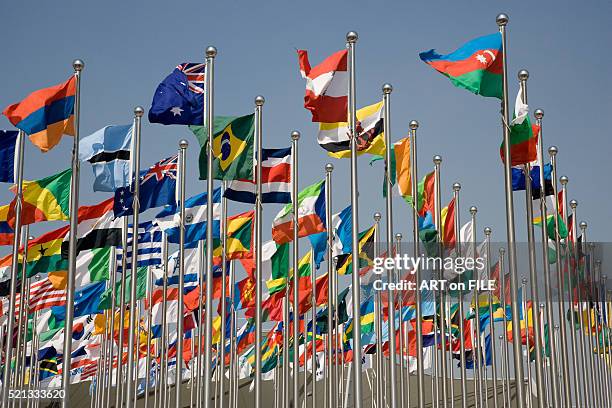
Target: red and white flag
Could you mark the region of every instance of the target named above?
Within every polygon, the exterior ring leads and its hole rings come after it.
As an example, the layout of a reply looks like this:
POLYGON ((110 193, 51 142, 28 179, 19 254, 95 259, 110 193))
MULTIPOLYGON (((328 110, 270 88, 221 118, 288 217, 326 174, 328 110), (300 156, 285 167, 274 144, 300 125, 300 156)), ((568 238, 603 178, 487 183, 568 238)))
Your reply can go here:
POLYGON ((308 58, 308 52, 305 50, 298 50, 298 56, 302 77, 307 81, 306 85, 305 102, 304 107, 312 113, 312 121, 329 123, 340 122, 347 122, 348 96, 349 75, 347 69, 347 50, 342 50, 335 53, 330 56, 321 63, 313 68, 311 68, 308 58))

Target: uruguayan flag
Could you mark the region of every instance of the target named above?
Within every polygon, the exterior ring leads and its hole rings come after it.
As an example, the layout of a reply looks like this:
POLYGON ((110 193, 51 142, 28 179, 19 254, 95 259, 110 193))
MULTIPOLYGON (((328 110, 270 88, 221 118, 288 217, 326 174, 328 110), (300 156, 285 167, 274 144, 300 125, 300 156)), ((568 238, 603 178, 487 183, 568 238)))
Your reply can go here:
MULTIPOLYGON (((206 238, 207 218, 207 193, 202 193, 186 200, 185 205, 185 243, 193 243, 206 238)), ((179 207, 174 204, 163 209, 157 216, 155 222, 167 235, 169 243, 179 243, 180 222, 179 207)), ((221 206, 220 204, 221 192, 219 188, 213 191, 213 225, 213 234, 214 238, 220 238, 220 228, 221 206)))
MULTIPOLYGON (((162 233, 161 229, 150 221, 139 224, 138 235, 138 250, 137 267, 161 265, 162 263, 161 255, 162 251, 162 233)), ((128 231, 128 241, 126 257, 127 268, 131 270, 132 254, 132 227, 130 224, 128 231)), ((118 265, 117 266, 117 271, 122 273, 122 267, 123 249, 118 247, 116 251, 118 265)))

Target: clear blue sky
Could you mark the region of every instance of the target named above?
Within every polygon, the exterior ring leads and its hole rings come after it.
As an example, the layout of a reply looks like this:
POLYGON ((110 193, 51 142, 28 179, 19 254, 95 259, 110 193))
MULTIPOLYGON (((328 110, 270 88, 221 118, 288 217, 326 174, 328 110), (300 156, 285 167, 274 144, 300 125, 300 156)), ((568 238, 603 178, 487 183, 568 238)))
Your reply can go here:
MULTIPOLYGON (((148 109, 156 86, 178 63, 202 61, 205 47, 214 44, 219 50, 216 66, 216 114, 232 115, 252 112, 254 95, 264 94, 264 146, 288 147, 290 130, 301 130, 300 188, 323 178, 323 165, 330 160, 316 144, 316 126, 303 106, 304 82, 300 77, 295 48, 308 48, 313 65, 344 46, 346 31, 357 30, 357 99, 360 106, 379 101, 384 81, 394 85, 392 99, 392 139, 405 137, 409 120, 419 120, 419 174, 431 170, 433 154, 443 155, 442 182, 445 202, 449 200, 453 181, 463 183, 461 217, 467 219, 469 205, 478 205, 479 240, 485 225, 492 226, 496 239, 505 239, 503 172, 498 152, 501 136, 498 100, 482 98, 456 88, 418 59, 418 52, 432 48, 447 53, 471 38, 497 31, 495 16, 500 12, 508 12, 510 92, 513 102, 517 87, 516 72, 523 67, 532 73, 528 84, 530 108, 544 108, 544 145, 558 145, 559 175, 569 175, 569 197, 579 200, 579 218, 590 222, 590 239, 607 240, 612 221, 608 215, 611 198, 609 184, 611 143, 608 124, 611 107, 610 52, 612 4, 604 2, 575 3, 567 1, 511 2, 323 1, 295 2, 283 1, 108 1, 99 2, 69 1, 42 2, 25 1, 2 5, 3 22, 0 28, 3 62, 0 66, 0 103, 1 107, 20 100, 32 91, 64 81, 72 72, 71 61, 80 57, 87 63, 83 74, 81 135, 86 135, 108 124, 125 124, 131 122, 133 107, 139 104, 148 109)), ((207 188, 197 178, 197 141, 186 127, 153 125, 145 121, 143 127, 142 167, 175 153, 179 138, 190 140, 188 197, 207 188)), ((381 193, 382 163, 369 167, 366 158, 360 158, 360 224, 363 230, 371 221, 372 212, 385 209, 381 193)), ((56 149, 44 155, 27 143, 25 177, 33 180, 69 167, 71 140, 68 136, 56 149)), ((333 211, 338 211, 349 202, 348 160, 335 160, 333 211)), ((92 191, 92 170, 86 162, 82 167, 81 203, 89 205, 109 197, 92 191)), ((400 200, 396 200, 395 228, 405 234, 412 230, 408 207, 400 200)), ((525 240, 524 193, 515 194, 518 240, 525 240)), ((269 204, 265 210, 266 226, 281 207, 269 204)), ((247 210, 245 205, 230 203, 230 213, 247 210)), ((12 194, 0 188, 0 202, 7 203, 12 194)), ((55 226, 49 224, 32 228, 36 235, 55 226)), ((0 128, 11 128, 2 116, 0 128)), ((264 239, 270 238, 270 228, 264 227, 264 239)))

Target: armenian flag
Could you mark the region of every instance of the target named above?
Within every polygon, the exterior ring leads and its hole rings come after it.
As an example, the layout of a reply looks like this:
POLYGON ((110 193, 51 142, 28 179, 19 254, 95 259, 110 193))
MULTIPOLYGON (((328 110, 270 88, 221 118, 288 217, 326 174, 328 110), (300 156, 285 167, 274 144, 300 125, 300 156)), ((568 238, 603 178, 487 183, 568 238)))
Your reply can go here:
MULTIPOLYGON (((69 195, 72 172, 70 168, 57 174, 33 181, 24 181, 22 188, 23 200, 22 221, 22 225, 27 225, 38 222, 45 221, 68 220, 69 216, 69 195)), ((10 227, 14 226, 16 198, 10 204, 7 217, 10 227)))
POLYGON ((11 105, 5 108, 3 113, 14 126, 28 134, 31 142, 43 152, 47 152, 59 143, 63 134, 74 136, 74 107, 76 88, 76 80, 73 76, 64 83, 33 92, 20 102, 11 105))
POLYGON ((490 35, 482 36, 468 42, 454 52, 444 55, 439 54, 433 49, 420 53, 419 58, 450 79, 455 86, 466 89, 474 94, 491 97, 503 98, 502 76, 503 67, 501 34, 499 32, 490 35))

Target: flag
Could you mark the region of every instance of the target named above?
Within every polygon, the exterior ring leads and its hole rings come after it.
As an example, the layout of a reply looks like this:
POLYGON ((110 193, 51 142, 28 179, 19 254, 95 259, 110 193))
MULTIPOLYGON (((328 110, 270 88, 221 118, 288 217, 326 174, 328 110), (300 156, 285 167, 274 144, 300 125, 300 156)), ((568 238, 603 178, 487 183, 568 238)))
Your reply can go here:
POLYGON ((392 162, 390 165, 392 183, 395 183, 398 194, 406 201, 411 204, 412 200, 411 160, 410 157, 411 147, 410 138, 404 138, 395 143, 393 147, 392 162))
MULTIPOLYGON (((106 282, 97 282, 83 288, 75 292, 74 299, 74 316, 75 318, 97 313, 101 312, 100 303, 102 299, 102 295, 105 290, 106 282)), ((64 307, 56 306, 52 308, 53 314, 58 320, 65 320, 65 316, 66 308, 64 307)), ((126 298, 129 298, 129 290, 126 289, 127 293, 126 298)))
MULTIPOLYGON (((143 212, 151 208, 174 204, 175 200, 178 155, 165 159, 155 164, 148 169, 140 172, 139 212, 143 212)), ((129 215, 133 215, 133 210, 132 205, 134 197, 130 187, 122 187, 115 190, 114 209, 115 217, 129 215)))
MULTIPOLYGON (((382 101, 358 110, 356 114, 357 120, 356 128, 357 134, 357 145, 358 155, 365 153, 377 155, 384 155, 385 151, 384 132, 384 102, 382 101)), ((328 151, 329 156, 337 158, 349 158, 351 155, 348 123, 344 119, 343 121, 330 123, 320 123, 317 141, 322 148, 328 151)))
MULTIPOLYGON (((325 179, 302 190, 298 195, 297 211, 298 217, 298 237, 302 237, 321 232, 326 231, 325 220, 325 189, 324 187, 325 179)), ((279 244, 293 241, 293 214, 292 212, 293 204, 289 203, 278 213, 273 222, 272 232, 273 240, 279 244)))
POLYGON ((79 161, 88 161, 92 166, 95 178, 93 188, 94 191, 114 192, 118 187, 128 187, 131 181, 130 166, 130 150, 132 141, 133 129, 133 125, 121 125, 117 126, 107 126, 80 140, 79 145, 79 161))
POLYGON ((182 63, 158 85, 153 98, 152 105, 148 113, 148 118, 150 123, 158 123, 166 125, 174 124, 187 125, 203 125, 204 105, 205 70, 206 66, 204 63, 182 63))
POLYGON ((455 199, 453 198, 449 203, 447 207, 443 208, 441 212, 441 220, 442 224, 441 233, 442 241, 446 249, 454 248, 456 243, 456 235, 454 222, 455 216, 455 199))
POLYGON ((347 121, 348 105, 348 85, 349 75, 347 69, 347 60, 348 50, 342 50, 331 55, 321 63, 313 68, 310 67, 307 50, 298 50, 298 58, 302 77, 306 80, 306 90, 304 100, 304 107, 312 113, 312 122, 321 122, 330 123, 347 121))
MULTIPOLYGON (((68 220, 69 216, 69 196, 72 172, 70 168, 57 174, 34 181, 24 181, 22 187, 23 198, 22 221, 22 225, 28 225, 37 222, 45 221, 68 220)), ((10 204, 7 219, 11 227, 14 226, 15 216, 16 197, 10 204)))
POLYGON ((35 282, 30 285, 29 306, 28 314, 41 310, 57 306, 66 306, 66 291, 65 287, 61 288, 56 287, 48 277, 43 277, 43 278, 35 282))
MULTIPOLYGON (((27 265, 27 271, 26 276, 31 277, 39 273, 45 273, 53 271, 66 271, 68 267, 68 260, 63 258, 61 254, 62 244, 64 238, 69 231, 70 226, 68 225, 61 228, 46 233, 35 239, 28 242, 27 257, 26 255, 27 265)), ((23 247, 20 251, 23 255, 23 247)))
POLYGON ((433 49, 420 53, 419 58, 430 66, 449 78, 454 85, 467 90, 475 94, 490 97, 503 98, 502 79, 503 64, 502 53, 502 40, 500 32, 471 40, 452 53, 444 55, 439 54, 433 49))
POLYGON ((253 231, 254 209, 228 218, 227 221, 227 235, 225 251, 226 251, 226 259, 230 260, 235 259, 252 256, 252 245, 253 231))
MULTIPOLYGON (((231 180, 242 179, 253 180, 254 113, 239 117, 231 116, 219 116, 214 119, 212 148, 213 152, 213 178, 221 180, 231 180)), ((207 180, 207 132, 205 127, 199 126, 189 126, 197 138, 201 147, 199 159, 200 180, 207 180)))
MULTIPOLYGON (((291 165, 292 161, 291 152, 291 148, 271 149, 262 148, 262 183, 261 187, 262 195, 262 203, 279 203, 283 204, 291 202, 291 165)), ((256 185, 254 181, 249 179, 231 180, 226 190, 223 196, 233 201, 255 204, 256 185)))
MULTIPOLYGON (((137 267, 154 266, 162 264, 161 256, 162 250, 162 232, 160 228, 151 221, 139 223, 138 234, 138 250, 137 267)), ((128 233, 126 261, 127 269, 131 270, 132 257, 133 253, 132 241, 133 239, 132 226, 129 225, 128 233)), ((117 266, 117 272, 122 273, 122 266, 123 250, 121 247, 117 247, 116 253, 118 265, 117 266)))
POLYGON ((433 214, 435 207, 434 197, 435 199, 434 188, 435 183, 434 170, 423 177, 423 179, 419 182, 417 190, 418 197, 417 206, 419 216, 424 217, 427 212, 433 214))
MULTIPOLYGON (((206 239, 207 221, 207 210, 208 194, 205 192, 185 200, 185 243, 191 243, 206 239)), ((164 208, 156 217, 155 223, 166 233, 170 243, 179 243, 180 239, 180 205, 173 204, 164 208)), ((213 238, 220 238, 220 227, 221 207, 220 203, 221 193, 220 187, 213 191, 213 238)))
POLYGON ((350 253, 352 250, 352 206, 349 205, 339 213, 334 215, 332 218, 333 225, 335 226, 335 235, 336 239, 333 244, 332 251, 334 256, 344 253, 350 253))
POLYGON ((2 163, 2 167, 0 169, 0 182, 14 183, 15 169, 14 161, 17 137, 18 135, 18 131, 4 130, 0 130, 0 163, 2 163))
MULTIPOLYGON (((539 199, 541 191, 540 186, 540 168, 536 160, 530 169, 530 174, 532 194, 532 199, 539 199)), ((512 167, 512 187, 513 191, 521 191, 526 189, 525 181, 525 174, 523 166, 519 164, 519 166, 512 167)), ((544 166, 545 196, 554 194, 552 186, 552 165, 547 162, 544 166)))
MULTIPOLYGON (((78 210, 77 243, 76 252, 78 256, 80 251, 113 246, 120 246, 122 237, 122 219, 114 219, 113 205, 114 207, 114 198, 110 198, 100 203, 90 206, 81 206, 78 210)), ((67 259, 69 254, 69 240, 70 234, 66 235, 62 244, 62 256, 67 259)))
MULTIPOLYGON (((373 226, 367 230, 359 233, 359 265, 360 269, 373 264, 374 254, 374 238, 375 226, 373 226)), ((337 273, 341 275, 352 274, 352 253, 350 252, 338 256, 336 267, 337 273)))
MULTIPOLYGON (((102 247, 82 251, 78 254, 76 262, 75 287, 78 289, 95 282, 101 282, 109 279, 109 273, 110 257, 111 247, 102 247)), ((49 273, 49 279, 53 280, 56 287, 65 287, 67 280, 67 271, 53 271, 49 273)))
MULTIPOLYGON (((0 206, 0 245, 12 245, 14 237, 14 231, 8 221, 8 216, 10 204, 0 206)), ((2 273, 0 273, 0 281, 2 281, 2 273)))
MULTIPOLYGON (((539 126, 530 122, 529 115, 528 105, 522 102, 522 88, 517 95, 515 105, 514 118, 510 124, 510 147, 511 165, 514 166, 536 161, 538 155, 537 146, 537 135, 539 132, 539 126)), ((503 142, 500 148, 500 155, 503 163, 504 161, 504 147, 503 142)), ((539 179, 539 173, 537 178, 539 179)))
POLYGON ((43 152, 47 152, 59 143, 63 134, 74 136, 74 107, 76 87, 76 81, 75 76, 71 76, 67 81, 61 84, 33 92, 22 101, 6 107, 3 113, 14 126, 28 134, 31 142, 43 152))

